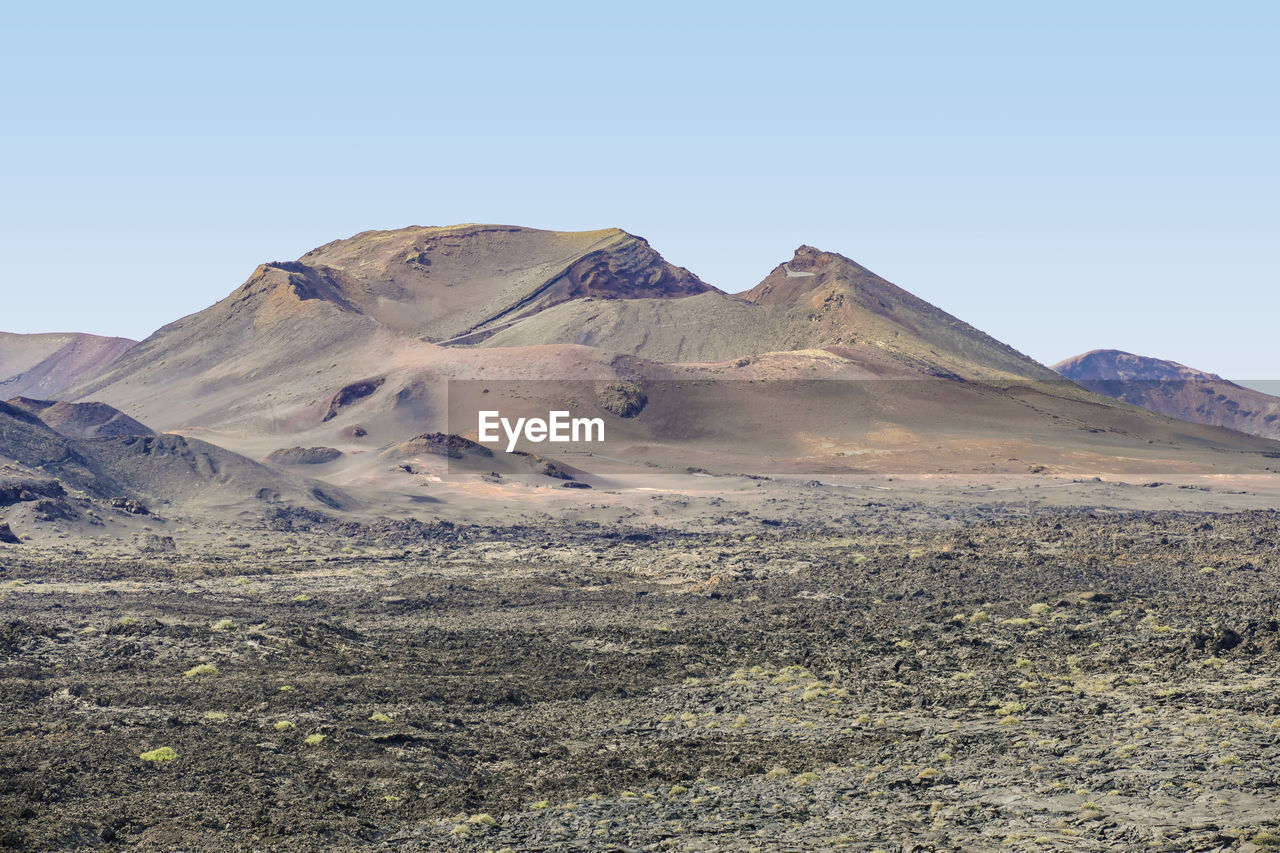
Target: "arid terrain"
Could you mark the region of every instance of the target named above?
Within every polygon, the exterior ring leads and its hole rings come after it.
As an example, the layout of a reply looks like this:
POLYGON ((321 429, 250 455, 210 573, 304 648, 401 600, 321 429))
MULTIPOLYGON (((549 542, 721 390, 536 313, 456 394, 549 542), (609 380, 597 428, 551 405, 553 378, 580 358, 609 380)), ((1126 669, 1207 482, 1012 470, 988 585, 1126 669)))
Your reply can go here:
POLYGON ((0 848, 37 851, 692 850, 1256 850, 1280 847, 1280 442, 1227 428, 1241 423, 1084 388, 836 253, 806 246, 735 296, 662 259, 643 239, 617 229, 569 233, 488 224, 365 232, 259 268, 224 299, 137 342, 80 335, 0 337, 0 449, 0 848), (607 442, 481 444, 479 410, 531 418, 557 409, 600 422, 607 442))
MULTIPOLYGON (((0 842, 13 849, 266 850, 952 850, 1255 850, 1280 840, 1278 797, 1280 512, 1248 509, 1258 496, 1180 490, 1212 510, 1144 511, 1088 508, 1104 499, 1095 483, 1050 502, 1019 485, 1003 500, 959 490, 945 497, 769 483, 770 497, 651 495, 644 509, 606 523, 350 525, 308 513, 280 513, 200 551, 150 556, 75 543, 8 551, 0 575, 0 842)), ((1177 487, 1107 487, 1114 504, 1177 487)))
POLYGON ((1219 376, 1174 362, 1135 355, 1115 350, 1100 350, 1082 354, 1054 365, 1053 370, 1091 390, 1163 414, 1193 422, 1227 427, 1247 433, 1273 438, 1280 438, 1280 399, 1226 380, 1219 376))

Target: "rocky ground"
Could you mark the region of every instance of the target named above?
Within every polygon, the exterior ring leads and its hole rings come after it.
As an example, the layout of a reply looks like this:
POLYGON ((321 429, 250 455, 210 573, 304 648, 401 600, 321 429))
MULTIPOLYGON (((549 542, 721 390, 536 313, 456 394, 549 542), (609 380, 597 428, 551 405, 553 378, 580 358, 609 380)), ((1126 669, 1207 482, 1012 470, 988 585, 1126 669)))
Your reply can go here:
POLYGON ((328 534, 277 530, 269 547, 238 548, 229 540, 207 552, 109 557, 73 546, 6 546, 0 553, 0 846, 23 850, 126 849, 175 851, 364 850, 1252 850, 1280 846, 1280 512, 1211 514, 916 507, 851 499, 831 522, 755 520, 730 514, 691 533, 650 526, 443 527, 335 541, 328 534))

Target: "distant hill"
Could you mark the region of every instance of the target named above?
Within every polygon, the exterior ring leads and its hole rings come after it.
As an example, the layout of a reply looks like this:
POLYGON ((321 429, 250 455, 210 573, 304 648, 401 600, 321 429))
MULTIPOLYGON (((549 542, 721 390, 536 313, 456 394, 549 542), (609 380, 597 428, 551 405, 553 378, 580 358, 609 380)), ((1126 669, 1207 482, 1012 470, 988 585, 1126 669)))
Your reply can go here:
POLYGON ((528 380, 579 380, 642 385, 651 403, 631 419, 602 414, 623 444, 611 455, 684 472, 690 466, 748 471, 766 462, 775 469, 893 471, 1104 471, 1117 459, 1131 467, 1196 468, 1189 454, 1231 451, 1214 458, 1246 468, 1280 448, 1258 438, 1168 419, 1086 391, 1033 360, 839 254, 803 245, 746 294, 729 295, 663 259, 645 240, 617 229, 567 233, 489 224, 365 232, 321 246, 298 259, 263 264, 222 301, 166 326, 66 392, 66 400, 101 402, 159 430, 201 436, 251 458, 284 464, 280 448, 329 448, 341 454, 309 470, 331 482, 378 491, 428 488, 438 453, 384 454, 424 434, 477 438, 447 421, 449 409, 460 400, 487 408, 597 407, 596 392, 528 380), (475 387, 450 387, 450 380, 484 380, 475 387))
POLYGON ((15 396, 28 396, 38 398, 59 398, 65 390, 91 373, 101 371, 137 343, 133 340, 76 333, 34 334, 17 334, 0 332, 0 399, 15 396))
POLYGON ((477 342, 484 347, 514 347, 556 344, 579 344, 664 362, 715 362, 772 352, 835 348, 843 356, 874 369, 925 375, 956 375, 987 378, 1001 376, 1048 380, 1056 378, 1049 369, 840 255, 802 245, 789 262, 780 264, 752 290, 737 297, 714 291, 679 299, 646 298, 609 301, 586 299, 560 304, 525 318, 477 342))
POLYGON ((938 375, 948 373, 980 378, 1015 377, 1042 380, 1055 378, 1050 369, 951 315, 878 276, 844 256, 801 245, 789 263, 780 265, 744 297, 753 303, 784 312, 790 326, 804 328, 808 347, 839 347, 848 354, 885 353, 925 374, 938 375))
POLYGON ((313 249, 294 263, 272 265, 287 273, 290 288, 302 298, 328 299, 340 307, 367 316, 388 329, 438 343, 464 337, 479 337, 557 304, 579 299, 607 300, 680 297, 715 291, 687 270, 669 264, 643 240, 618 229, 584 232, 552 232, 508 226, 463 225, 440 228, 408 228, 395 231, 366 232, 313 249))
POLYGON ((81 507, 104 510, 104 502, 117 497, 136 497, 193 510, 214 508, 239 513, 249 508, 272 503, 291 503, 302 506, 337 507, 353 505, 341 491, 301 478, 288 476, 223 448, 177 435, 120 435, 91 439, 73 439, 59 433, 30 412, 0 401, 0 511, 53 499, 63 516, 73 520, 81 507))
POLYGON ((363 233, 316 248, 295 262, 264 263, 240 288, 210 308, 170 324, 72 390, 74 398, 102 400, 162 429, 251 423, 255 431, 291 430, 313 419, 312 407, 327 421, 337 416, 330 403, 394 397, 402 415, 414 418, 430 410, 429 381, 388 381, 394 375, 474 376, 497 370, 550 378, 579 374, 585 360, 607 375, 611 358, 620 354, 666 363, 719 362, 771 352, 829 348, 876 374, 1054 379, 1050 370, 839 255, 804 247, 744 296, 729 296, 665 260, 643 240, 618 229, 567 233, 486 224, 363 233), (367 395, 343 392, 366 380, 377 381, 367 395), (589 347, 593 355, 566 347, 589 347))
POLYGON ((1136 355, 1118 350, 1094 350, 1063 361, 1052 367, 1058 373, 1095 392, 1165 415, 1189 422, 1230 428, 1242 432, 1270 438, 1280 438, 1280 398, 1240 386, 1213 374, 1170 361, 1136 355))
MULTIPOLYGON (((487 369, 524 372, 533 377, 579 370, 582 354, 541 352, 513 359, 504 354, 469 354, 440 345, 476 341, 523 318, 573 300, 613 301, 655 297, 678 298, 715 291, 686 270, 666 263, 645 241, 616 229, 567 233, 501 226, 469 225, 363 233, 319 247, 297 261, 261 264, 243 285, 212 307, 165 326, 114 363, 69 391, 70 399, 99 399, 159 428, 247 424, 255 431, 291 430, 312 420, 332 420, 331 401, 347 387, 378 377, 377 403, 394 397, 399 417, 411 420, 432 411, 424 385, 412 386, 411 375, 476 375, 487 369), (388 375, 406 376, 403 383, 383 382, 388 375)), ((421 432, 425 425, 414 423, 403 437, 421 432)))
POLYGON ((71 438, 93 438, 128 435, 154 435, 150 428, 110 406, 100 403, 70 403, 61 401, 39 400, 23 397, 16 397, 6 402, 38 417, 46 424, 62 435, 71 438))

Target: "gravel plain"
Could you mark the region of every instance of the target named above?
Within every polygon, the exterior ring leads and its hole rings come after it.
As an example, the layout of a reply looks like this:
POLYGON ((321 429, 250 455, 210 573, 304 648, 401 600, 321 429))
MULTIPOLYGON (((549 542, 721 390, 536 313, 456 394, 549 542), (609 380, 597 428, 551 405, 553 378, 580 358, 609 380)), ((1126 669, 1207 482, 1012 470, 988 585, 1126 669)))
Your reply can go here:
POLYGON ((688 531, 652 524, 344 529, 342 535, 277 521, 268 545, 155 555, 104 554, 71 545, 11 547, 0 558, 0 844, 16 850, 316 851, 325 850, 1259 850, 1280 846, 1280 513, 1115 512, 974 505, 951 508, 857 498, 827 517, 761 519, 730 514, 688 531))

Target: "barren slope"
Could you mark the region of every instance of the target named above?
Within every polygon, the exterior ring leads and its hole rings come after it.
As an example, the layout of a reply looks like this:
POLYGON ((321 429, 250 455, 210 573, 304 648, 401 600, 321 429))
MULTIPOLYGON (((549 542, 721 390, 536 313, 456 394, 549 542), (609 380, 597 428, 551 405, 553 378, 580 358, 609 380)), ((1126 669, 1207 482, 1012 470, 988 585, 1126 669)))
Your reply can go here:
POLYGON ((527 353, 520 357, 453 354, 428 342, 466 337, 473 340, 517 318, 573 298, 626 299, 664 295, 675 297, 713 291, 688 272, 665 263, 644 241, 616 229, 569 234, 499 226, 457 226, 365 233, 315 249, 300 261, 262 264, 243 286, 219 303, 162 328, 105 371, 71 391, 75 398, 102 400, 160 428, 233 426, 258 432, 287 431, 334 417, 328 408, 350 385, 373 379, 380 386, 389 374, 421 374, 419 383, 386 384, 381 396, 393 395, 417 417, 428 409, 426 378, 480 372, 495 363, 519 376, 531 362, 555 374, 556 353, 527 353))
POLYGON ((726 361, 768 352, 836 348, 842 356, 875 369, 929 376, 954 375, 976 378, 1014 377, 1053 381, 1058 377, 1042 365, 872 273, 843 256, 802 245, 790 262, 777 266, 756 288, 738 297, 714 291, 685 299, 644 299, 624 301, 579 300, 544 310, 482 340, 482 347, 507 347, 555 343, 581 344, 662 362, 703 362, 726 361))
POLYGON ((353 308, 395 331, 439 342, 499 326, 556 304, 578 298, 625 299, 690 295, 714 290, 688 271, 666 263, 646 242, 618 229, 584 232, 552 232, 507 226, 465 225, 440 228, 409 228, 392 231, 367 232, 317 248, 300 258, 298 263, 321 272, 331 282, 336 295, 353 308))
POLYGON ((445 394, 449 380, 633 380, 651 387, 651 408, 626 420, 609 414, 609 435, 627 439, 614 458, 672 469, 897 472, 907 471, 1096 473, 1121 456, 1117 471, 1264 466, 1277 445, 1212 428, 1182 424, 1088 392, 1039 364, 839 255, 803 247, 743 297, 725 295, 661 259, 644 241, 617 230, 568 234, 510 227, 471 225, 362 233, 309 252, 300 261, 265 264, 225 300, 160 330, 73 394, 107 403, 154 427, 197 435, 256 459, 288 446, 333 448, 342 454, 308 470, 334 484, 380 492, 427 488, 430 460, 392 459, 381 452, 426 433, 464 433, 475 421, 450 428, 446 406, 473 393, 477 406, 576 408, 595 394, 543 384, 485 396, 481 386, 445 394), (864 387, 872 379, 904 380, 864 387))
POLYGON ((36 400, 24 397, 14 397, 8 403, 38 417, 46 424, 62 435, 71 438, 92 438, 128 435, 151 435, 154 431, 112 407, 101 403, 71 403, 48 400, 36 400))
POLYGON ((1043 380, 1055 380, 1053 372, 1039 363, 873 273, 842 255, 801 245, 790 262, 777 267, 744 298, 783 315, 793 328, 803 328, 808 347, 840 346, 852 351, 880 349, 928 374, 951 372, 964 376, 996 377, 1001 375, 1043 380))
POLYGON ((185 511, 199 513, 210 510, 235 514, 271 503, 288 502, 303 506, 354 507, 354 503, 342 492, 304 478, 288 476, 220 447, 175 435, 133 435, 77 440, 61 435, 29 412, 0 402, 0 507, 10 519, 14 508, 23 509, 25 504, 39 505, 42 498, 54 498, 57 505, 45 510, 73 521, 84 507, 107 511, 101 501, 126 495, 174 505, 185 511), (55 484, 49 487, 31 488, 31 484, 55 484))
POLYGON ((1136 355, 1116 350, 1095 350, 1063 361, 1053 366, 1054 370, 1088 389, 1158 413, 1190 422, 1224 427, 1269 438, 1280 438, 1280 398, 1237 385, 1218 376, 1174 362, 1136 355))
POLYGON ((738 297, 710 292, 682 299, 578 300, 549 308, 483 340, 481 347, 518 347, 549 343, 578 344, 663 362, 716 362, 764 352, 804 348, 806 338, 755 305, 738 297))
POLYGON ((34 334, 26 335, 0 332, 0 398, 21 395, 56 399, 69 387, 84 377, 100 371, 122 355, 137 342, 128 339, 107 337, 76 333, 34 334))

